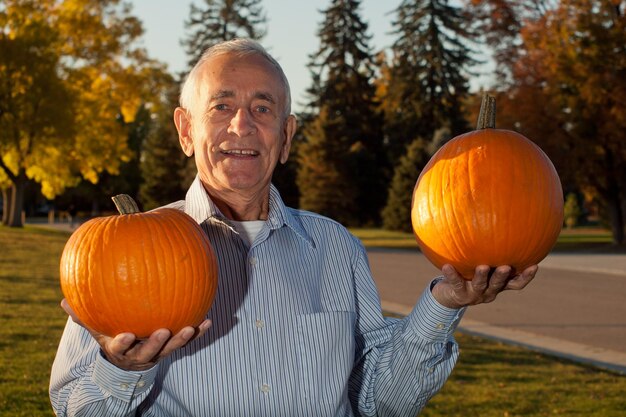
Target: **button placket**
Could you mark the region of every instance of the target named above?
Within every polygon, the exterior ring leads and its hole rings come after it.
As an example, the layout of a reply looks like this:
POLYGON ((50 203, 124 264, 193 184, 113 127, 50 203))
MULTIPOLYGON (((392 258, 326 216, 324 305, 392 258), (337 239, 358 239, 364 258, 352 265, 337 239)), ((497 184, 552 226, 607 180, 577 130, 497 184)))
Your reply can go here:
POLYGON ((254 352, 257 362, 261 364, 257 369, 258 373, 255 378, 258 384, 258 392, 265 398, 269 399, 272 389, 272 387, 266 378, 269 374, 269 370, 265 368, 267 365, 263 359, 270 348, 268 339, 269 335, 266 332, 267 327, 266 314, 266 301, 265 296, 268 283, 265 279, 255 280, 258 275, 259 268, 262 268, 259 256, 259 248, 256 246, 249 251, 247 261, 249 274, 251 279, 254 283, 252 288, 249 322, 252 326, 257 336, 256 343, 256 348, 254 352))

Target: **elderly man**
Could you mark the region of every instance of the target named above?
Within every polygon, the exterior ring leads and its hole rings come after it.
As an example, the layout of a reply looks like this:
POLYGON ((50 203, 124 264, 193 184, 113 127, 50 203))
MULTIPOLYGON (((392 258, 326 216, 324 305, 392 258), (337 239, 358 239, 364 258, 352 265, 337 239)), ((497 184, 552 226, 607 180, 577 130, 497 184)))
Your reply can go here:
POLYGON ((199 329, 187 328, 172 336, 166 328, 155 331, 148 340, 136 341, 134 334, 124 333, 110 338, 83 327, 65 302, 61 303, 70 315, 53 367, 49 395, 58 416, 260 416, 415 416, 446 381, 459 354, 452 336, 466 306, 491 301, 504 289, 521 289, 536 275, 536 265, 515 276, 507 265, 491 270, 486 266, 477 267, 473 281, 464 281, 449 264, 423 293, 412 313, 402 320, 384 319, 363 246, 339 224, 320 215, 286 207, 270 180, 276 164, 287 160, 297 121, 291 113, 289 84, 279 64, 254 41, 236 40, 210 47, 190 73, 181 91, 181 106, 173 113, 183 152, 195 157, 198 173, 184 200, 169 205, 189 213, 202 227, 214 245, 219 261, 219 287, 215 302, 199 329))

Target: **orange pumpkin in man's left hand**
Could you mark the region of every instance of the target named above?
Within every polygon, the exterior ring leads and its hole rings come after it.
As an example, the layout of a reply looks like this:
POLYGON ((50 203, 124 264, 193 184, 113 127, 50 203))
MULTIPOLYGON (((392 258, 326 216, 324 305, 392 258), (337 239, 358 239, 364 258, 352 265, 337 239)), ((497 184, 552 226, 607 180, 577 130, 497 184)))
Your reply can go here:
POLYGON ((203 321, 213 301, 217 286, 217 261, 211 244, 199 225, 182 211, 164 208, 140 214, 131 198, 126 196, 131 201, 131 209, 116 201, 119 210, 125 214, 92 219, 79 227, 71 236, 65 246, 60 263, 60 277, 63 294, 78 318, 87 327, 111 337, 124 332, 134 333, 138 338, 146 338, 157 329, 168 328, 174 335, 187 326, 197 326, 203 321))
POLYGON ((412 197, 412 225, 418 245, 426 257, 440 270, 444 264, 450 264, 467 280, 473 279, 475 268, 479 265, 499 266, 510 265, 518 274, 543 260, 557 241, 563 221, 563 194, 560 179, 551 161, 539 147, 522 135, 512 131, 495 129, 495 98, 485 95, 477 130, 455 137, 444 145, 430 160, 418 178, 412 197))

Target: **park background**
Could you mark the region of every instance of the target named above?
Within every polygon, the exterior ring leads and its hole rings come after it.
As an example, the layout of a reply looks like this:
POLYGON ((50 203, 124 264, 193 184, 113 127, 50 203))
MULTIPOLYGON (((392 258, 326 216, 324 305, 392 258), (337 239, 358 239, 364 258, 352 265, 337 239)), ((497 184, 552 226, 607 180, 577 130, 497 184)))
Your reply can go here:
MULTIPOLYGON (((183 75, 208 45, 238 36, 256 38, 279 58, 292 84, 293 103, 300 125, 288 165, 279 167, 274 180, 289 205, 323 213, 351 227, 400 232, 410 231, 410 198, 417 176, 432 154, 449 139, 473 129, 483 89, 497 97, 497 127, 519 131, 539 145, 553 161, 561 178, 566 202, 566 226, 601 240, 601 250, 623 251, 626 202, 626 35, 624 14, 626 2, 614 0, 420 0, 387 2, 331 1, 301 2, 246 0, 196 2, 80 0, 2 0, 0 4, 0 182, 2 198, 2 230, 3 318, 7 320, 1 345, 3 364, 16 355, 24 360, 0 374, 0 413, 6 407, 8 415, 46 415, 46 378, 64 318, 58 311, 58 257, 67 235, 22 226, 37 222, 79 221, 114 212, 110 196, 121 193, 131 194, 145 210, 181 198, 194 175, 193 163, 182 155, 171 117, 183 75)), ((571 401, 578 384, 598 384, 583 401, 600 416, 621 415, 614 394, 625 391, 623 378, 583 368, 564 372, 567 365, 530 354, 522 377, 519 368, 508 373, 511 379, 527 381, 514 389, 544 391, 547 378, 538 369, 574 375, 560 397, 571 401)), ((494 414, 487 404, 481 415, 592 415, 563 412, 567 407, 535 395, 529 403, 507 403, 494 414)), ((478 351, 474 369, 461 371, 461 379, 490 381, 494 367, 510 361, 497 355, 526 355, 498 345, 478 351)), ((498 382, 505 393, 509 382, 498 382)), ((577 403, 569 410, 585 410, 577 403)))

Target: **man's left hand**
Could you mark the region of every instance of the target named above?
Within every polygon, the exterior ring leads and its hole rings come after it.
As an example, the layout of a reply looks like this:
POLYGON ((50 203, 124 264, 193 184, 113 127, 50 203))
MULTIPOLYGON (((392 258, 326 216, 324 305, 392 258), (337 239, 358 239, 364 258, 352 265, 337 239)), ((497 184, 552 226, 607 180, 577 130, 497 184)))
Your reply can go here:
POLYGON ((460 308, 472 305, 491 302, 496 299, 497 295, 504 290, 520 290, 530 283, 537 273, 538 266, 534 265, 527 268, 519 274, 514 274, 511 267, 505 265, 497 267, 494 271, 488 265, 481 265, 476 267, 474 276, 472 280, 465 280, 451 265, 447 264, 442 267, 443 277, 432 289, 432 294, 439 303, 448 308, 460 308))

